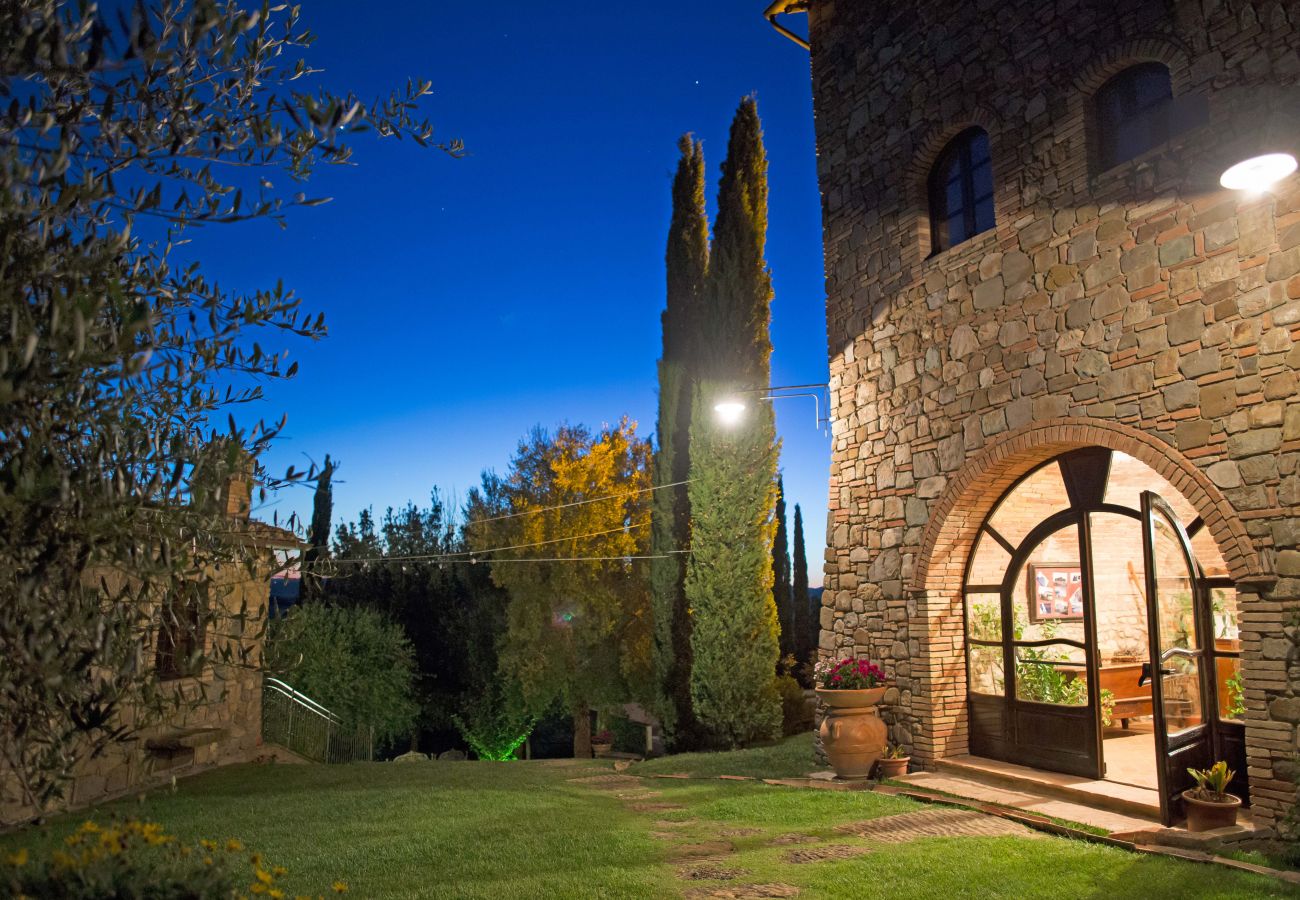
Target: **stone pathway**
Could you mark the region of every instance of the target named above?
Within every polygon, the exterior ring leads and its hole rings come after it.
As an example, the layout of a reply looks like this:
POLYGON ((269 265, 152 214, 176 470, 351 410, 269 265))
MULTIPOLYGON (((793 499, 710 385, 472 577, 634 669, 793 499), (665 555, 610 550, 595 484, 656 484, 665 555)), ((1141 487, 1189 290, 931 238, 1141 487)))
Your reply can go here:
POLYGON ((883 843, 900 843, 927 837, 1010 836, 1042 838, 1042 834, 1019 823, 971 810, 950 808, 934 808, 837 826, 835 832, 854 835, 883 843))
MULTIPOLYGON (((831 789, 878 790, 887 794, 907 796, 937 805, 916 811, 835 826, 833 832, 858 843, 832 843, 834 838, 797 832, 778 833, 746 847, 786 848, 780 858, 792 866, 857 858, 871 853, 883 846, 927 838, 996 837, 1046 838, 1044 831, 1124 845, 1119 841, 1096 838, 1051 824, 1040 809, 1030 813, 996 808, 977 800, 978 809, 941 804, 953 802, 934 794, 894 787, 855 783, 846 787, 831 783, 831 789)), ((767 834, 767 828, 729 827, 696 818, 665 818, 661 815, 652 821, 649 836, 664 843, 669 861, 675 863, 676 878, 685 883, 706 881, 735 883, 683 887, 683 897, 692 900, 762 900, 799 896, 799 887, 782 883, 748 883, 740 881, 752 873, 733 864, 737 846, 726 838, 748 838, 767 834)), ((689 806, 653 799, 664 792, 649 788, 655 778, 690 778, 686 775, 641 777, 589 764, 565 766, 560 760, 551 764, 571 769, 570 783, 618 798, 629 811, 651 815, 687 811, 689 806)), ((1259 872, 1300 884, 1300 874, 1279 872, 1202 853, 1187 856, 1259 872)), ((809 779, 760 780, 765 784, 804 788, 828 786, 809 779)), ((1128 849, 1177 855, 1168 849, 1130 844, 1128 849)), ((756 781, 749 778, 722 778, 731 781, 756 781)))

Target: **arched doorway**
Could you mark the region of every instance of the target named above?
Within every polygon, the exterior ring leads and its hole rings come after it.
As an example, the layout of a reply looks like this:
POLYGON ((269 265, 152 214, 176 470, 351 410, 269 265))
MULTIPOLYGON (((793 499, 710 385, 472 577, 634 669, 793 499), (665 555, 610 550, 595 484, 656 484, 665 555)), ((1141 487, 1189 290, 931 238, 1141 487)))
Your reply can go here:
POLYGON ((1245 771, 1236 597, 1223 556, 1192 504, 1161 475, 1133 456, 1101 447, 1082 447, 1043 462, 1016 480, 994 505, 977 532, 963 578, 969 745, 975 755, 1097 779, 1105 778, 1159 791, 1166 821, 1179 815, 1178 793, 1188 784, 1187 767, 1204 767, 1219 757, 1245 771))

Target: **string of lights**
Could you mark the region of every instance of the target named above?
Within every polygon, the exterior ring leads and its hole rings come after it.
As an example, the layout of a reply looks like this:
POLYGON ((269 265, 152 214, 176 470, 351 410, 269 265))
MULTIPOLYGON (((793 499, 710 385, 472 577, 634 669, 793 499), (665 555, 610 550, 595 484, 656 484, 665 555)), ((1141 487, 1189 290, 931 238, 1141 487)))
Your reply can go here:
MULTIPOLYGON (((646 527, 650 525, 648 521, 607 530, 580 535, 567 536, 531 543, 438 554, 417 554, 397 556, 357 557, 328 560, 333 565, 389 562, 426 561, 430 562, 463 560, 474 561, 488 554, 539 547, 564 542, 613 534, 646 527)), ((627 557, 620 556, 612 558, 622 559, 627 557)))
POLYGON ((466 527, 558 510, 637 495, 658 490, 685 485, 691 483, 691 479, 679 481, 626 492, 571 502, 548 507, 526 510, 519 512, 478 519, 466 522, 466 527))

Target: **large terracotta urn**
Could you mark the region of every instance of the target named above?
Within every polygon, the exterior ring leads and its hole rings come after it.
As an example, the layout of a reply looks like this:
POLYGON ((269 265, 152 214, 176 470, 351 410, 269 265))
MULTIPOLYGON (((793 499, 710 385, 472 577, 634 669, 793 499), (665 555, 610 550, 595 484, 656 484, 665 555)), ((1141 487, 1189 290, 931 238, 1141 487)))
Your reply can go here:
POLYGON ((869 777, 876 762, 882 758, 887 748, 887 727, 878 715, 878 706, 886 691, 885 685, 874 688, 847 690, 817 688, 816 694, 827 707, 827 713, 821 724, 819 733, 829 760, 839 779, 861 779, 869 777))

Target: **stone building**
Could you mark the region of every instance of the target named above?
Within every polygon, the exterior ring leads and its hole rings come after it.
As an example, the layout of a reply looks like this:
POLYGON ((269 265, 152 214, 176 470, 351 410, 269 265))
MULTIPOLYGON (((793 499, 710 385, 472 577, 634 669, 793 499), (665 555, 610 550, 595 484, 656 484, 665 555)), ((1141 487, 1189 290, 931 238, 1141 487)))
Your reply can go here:
POLYGON ((865 3, 848 0, 777 0, 768 18, 796 33, 807 13, 824 236, 833 438, 820 655, 864 654, 883 662, 896 687, 886 699, 892 735, 924 767, 969 754, 1142 787, 1172 821, 1188 768, 1227 758, 1259 821, 1279 822, 1295 801, 1300 710, 1300 568, 1300 177, 1289 173, 1258 192, 1227 189, 1219 179, 1232 164, 1267 153, 1282 177, 1300 150, 1300 4, 1270 0, 1093 0, 865 3))
MULTIPOLYGON (((213 766, 249 761, 262 752, 262 673, 260 669, 263 629, 272 573, 282 566, 276 557, 302 545, 291 532, 250 519, 251 479, 236 476, 224 493, 225 513, 253 562, 249 567, 226 565, 214 574, 214 594, 222 610, 208 628, 181 612, 158 609, 154 616, 157 624, 142 651, 147 661, 153 663, 163 688, 178 692, 186 701, 166 721, 145 726, 131 724, 132 710, 122 712, 122 724, 137 729, 130 737, 79 763, 62 805, 80 808, 213 766), (199 645, 208 661, 201 671, 187 671, 185 660, 199 645)), ((21 801, 19 792, 0 764, 0 823, 20 822, 38 812, 21 801)), ((97 573, 95 578, 114 579, 112 573, 97 573)))

